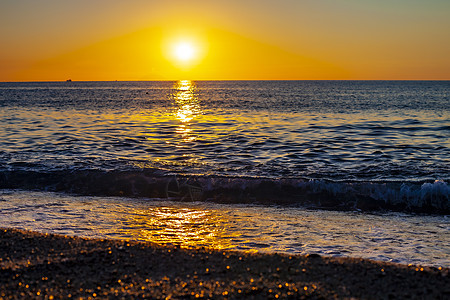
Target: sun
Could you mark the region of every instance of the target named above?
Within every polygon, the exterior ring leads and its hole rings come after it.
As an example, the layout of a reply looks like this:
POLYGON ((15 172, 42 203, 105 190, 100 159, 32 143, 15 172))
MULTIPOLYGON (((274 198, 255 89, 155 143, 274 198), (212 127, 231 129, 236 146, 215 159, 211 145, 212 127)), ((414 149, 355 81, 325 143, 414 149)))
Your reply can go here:
POLYGON ((161 52, 166 61, 174 68, 173 71, 178 73, 183 72, 185 77, 188 72, 194 72, 204 60, 207 56, 208 50, 208 44, 204 35, 194 32, 185 31, 174 33, 168 32, 166 37, 163 38, 161 42, 161 52))
POLYGON ((182 62, 188 62, 192 60, 195 56, 195 52, 196 52, 195 48, 192 43, 188 42, 180 42, 174 45, 174 54, 177 60, 181 61, 182 62))

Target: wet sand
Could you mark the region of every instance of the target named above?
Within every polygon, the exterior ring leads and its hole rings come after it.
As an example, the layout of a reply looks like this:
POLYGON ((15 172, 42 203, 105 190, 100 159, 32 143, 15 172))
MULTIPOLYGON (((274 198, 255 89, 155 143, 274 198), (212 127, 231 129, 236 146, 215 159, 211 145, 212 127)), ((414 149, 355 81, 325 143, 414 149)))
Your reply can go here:
POLYGON ((450 277, 448 268, 436 268, 404 265, 349 258, 332 258, 315 255, 305 256, 274 254, 253 254, 205 249, 184 249, 173 246, 163 246, 147 243, 92 239, 46 234, 10 229, 0 229, 0 299, 21 298, 63 299, 72 298, 131 298, 176 299, 184 298, 275 299, 285 298, 298 299, 368 298, 379 299, 391 298, 450 299, 450 277))

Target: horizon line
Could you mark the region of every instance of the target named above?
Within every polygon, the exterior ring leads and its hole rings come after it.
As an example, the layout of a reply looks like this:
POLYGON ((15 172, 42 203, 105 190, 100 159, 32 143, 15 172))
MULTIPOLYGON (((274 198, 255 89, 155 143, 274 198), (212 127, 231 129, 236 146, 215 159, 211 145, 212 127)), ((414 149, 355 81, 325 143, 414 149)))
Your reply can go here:
POLYGON ((64 82, 68 83, 75 82, 170 82, 186 80, 193 81, 257 81, 450 81, 450 79, 158 79, 148 80, 144 79, 136 80, 77 80, 68 79, 64 80, 37 80, 15 81, 0 81, 0 83, 53 83, 64 82))

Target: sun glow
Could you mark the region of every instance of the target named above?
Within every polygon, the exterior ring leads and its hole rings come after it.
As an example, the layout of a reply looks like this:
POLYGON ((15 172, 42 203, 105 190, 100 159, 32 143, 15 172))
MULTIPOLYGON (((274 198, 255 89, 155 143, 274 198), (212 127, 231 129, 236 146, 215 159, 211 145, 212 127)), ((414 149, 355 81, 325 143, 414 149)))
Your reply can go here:
POLYGON ((185 77, 177 79, 184 79, 193 76, 194 70, 199 68, 206 58, 208 46, 204 34, 188 30, 184 30, 176 32, 171 32, 169 31, 164 33, 165 37, 161 40, 162 54, 174 69, 173 72, 177 74, 176 76, 185 77))
POLYGON ((196 52, 194 47, 191 43, 187 42, 179 42, 181 43, 176 44, 174 48, 174 53, 176 58, 179 60, 183 62, 187 62, 194 58, 196 52))

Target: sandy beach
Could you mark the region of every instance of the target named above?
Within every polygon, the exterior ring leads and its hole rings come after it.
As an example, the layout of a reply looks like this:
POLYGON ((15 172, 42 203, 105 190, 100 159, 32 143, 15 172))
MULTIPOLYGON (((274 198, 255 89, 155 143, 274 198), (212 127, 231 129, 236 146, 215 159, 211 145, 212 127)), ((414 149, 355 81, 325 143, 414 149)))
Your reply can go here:
POLYGON ((293 256, 277 254, 254 254, 203 249, 189 249, 145 243, 81 238, 38 233, 13 229, 0 229, 0 299, 24 299, 37 298, 41 299, 94 298, 137 298, 170 299, 190 298, 269 299, 285 298, 298 299, 307 298, 316 299, 320 298, 409 299, 413 298, 444 299, 450 296, 449 269, 402 265, 358 259, 321 257, 317 255, 303 256, 293 256))

